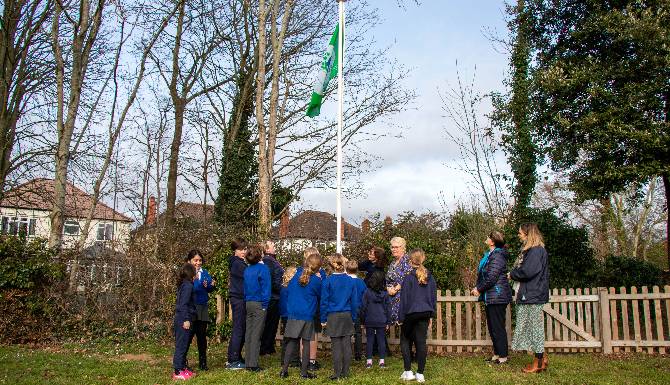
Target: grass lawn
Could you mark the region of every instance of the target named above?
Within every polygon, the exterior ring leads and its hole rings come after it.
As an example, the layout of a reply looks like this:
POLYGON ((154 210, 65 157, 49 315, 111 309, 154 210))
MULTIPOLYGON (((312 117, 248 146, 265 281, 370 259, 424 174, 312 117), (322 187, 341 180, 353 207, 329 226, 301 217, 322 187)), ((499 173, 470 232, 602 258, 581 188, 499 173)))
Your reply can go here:
MULTIPOLYGON (((0 384, 174 384, 170 377, 172 346, 156 344, 115 344, 98 342, 81 345, 65 345, 56 347, 0 346, 0 384)), ((425 374, 428 384, 482 384, 491 385, 514 384, 670 384, 670 358, 640 354, 624 356, 608 357, 592 354, 551 355, 549 372, 538 375, 523 375, 519 369, 529 361, 531 357, 523 354, 512 355, 510 364, 502 368, 493 368, 486 365, 481 356, 471 354, 442 357, 429 357, 425 374)), ((210 371, 200 373, 187 383, 194 384, 276 385, 301 383, 310 384, 333 383, 327 379, 332 370, 327 356, 320 360, 325 367, 317 372, 318 378, 314 380, 303 380, 299 378, 299 370, 291 367, 289 379, 279 379, 278 374, 279 370, 278 355, 261 358, 261 366, 268 369, 258 374, 244 371, 227 371, 223 369, 226 353, 225 345, 213 345, 210 349, 210 371)), ((377 368, 366 370, 362 362, 353 362, 351 377, 338 383, 363 384, 400 384, 399 376, 402 372, 402 363, 397 354, 387 360, 388 368, 383 370, 377 368)), ((191 348, 188 362, 197 363, 197 353, 191 348)))

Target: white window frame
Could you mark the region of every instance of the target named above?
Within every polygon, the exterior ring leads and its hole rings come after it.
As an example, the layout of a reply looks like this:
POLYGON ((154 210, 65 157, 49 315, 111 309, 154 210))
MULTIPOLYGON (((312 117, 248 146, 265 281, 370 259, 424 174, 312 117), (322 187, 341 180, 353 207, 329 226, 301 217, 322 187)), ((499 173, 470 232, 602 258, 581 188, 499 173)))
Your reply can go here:
POLYGON ((102 222, 98 224, 96 232, 96 241, 102 242, 106 242, 113 241, 114 237, 114 223, 106 222, 102 222), (102 237, 100 232, 102 229, 102 237))
POLYGON ((80 235, 81 229, 78 221, 77 220, 73 220, 69 219, 71 220, 65 220, 63 226, 63 234, 65 235, 72 236, 76 236, 80 235), (69 232, 65 230, 75 227, 76 225, 76 232, 69 232))

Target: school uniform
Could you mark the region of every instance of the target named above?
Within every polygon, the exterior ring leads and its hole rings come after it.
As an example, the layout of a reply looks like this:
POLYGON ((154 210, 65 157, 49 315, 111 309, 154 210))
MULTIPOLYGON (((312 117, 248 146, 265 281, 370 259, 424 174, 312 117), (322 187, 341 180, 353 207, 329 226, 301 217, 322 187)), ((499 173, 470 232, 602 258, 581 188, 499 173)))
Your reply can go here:
POLYGON ((284 336, 287 340, 286 352, 284 357, 282 371, 287 372, 291 357, 293 356, 294 352, 299 350, 300 340, 303 339, 303 347, 301 367, 301 374, 306 376, 308 372, 310 347, 308 342, 313 339, 314 333, 314 320, 321 291, 322 281, 315 275, 310 275, 308 283, 304 286, 300 285, 299 280, 303 269, 299 269, 298 271, 288 284, 286 298, 287 296, 286 306, 287 322, 284 332, 284 336))
POLYGON ((378 292, 371 289, 367 289, 362 298, 359 313, 359 319, 361 323, 366 329, 366 359, 373 359, 373 346, 378 346, 380 359, 386 358, 386 327, 390 322, 390 298, 385 290, 378 292))
POLYGON ((416 269, 413 269, 403 280, 398 313, 398 322, 402 324, 401 329, 401 349, 403 357, 405 371, 411 371, 411 344, 414 343, 416 350, 416 358, 418 366, 417 373, 423 374, 425 366, 427 354, 427 347, 426 342, 428 325, 430 318, 434 317, 436 310, 437 295, 436 294, 436 284, 432 274, 428 273, 428 281, 425 285, 420 284, 416 275, 416 269))
POLYGON ((199 363, 200 369, 207 369, 207 327, 211 321, 208 309, 209 293, 214 290, 213 281, 211 276, 206 269, 201 268, 197 271, 193 286, 193 290, 195 301, 196 316, 194 320, 191 336, 191 340, 195 335, 198 349, 199 363))
POLYGON ((339 378, 348 376, 351 359, 351 337, 354 333, 354 325, 353 320, 357 318, 358 299, 356 285, 354 279, 344 273, 333 273, 323 281, 321 294, 320 313, 321 323, 327 322, 325 334, 331 337, 332 353, 334 368, 334 376, 339 378))
POLYGON ((270 301, 271 291, 271 277, 269 269, 261 262, 248 266, 244 272, 244 288, 246 308, 246 331, 245 335, 246 355, 246 360, 245 364, 246 368, 257 368, 260 350, 260 344, 266 317, 266 312, 270 301))
POLYGON ((192 323, 195 318, 196 312, 193 291, 193 282, 188 280, 183 280, 177 289, 177 294, 174 321, 175 341, 175 352, 173 356, 173 367, 176 373, 186 368, 186 359, 191 339, 191 329, 184 329, 183 325, 186 320, 192 323))
MULTIPOLYGON (((354 356, 356 360, 361 359, 362 351, 362 335, 360 318, 358 316, 354 321, 354 356)), ((356 302, 360 304, 363 296, 367 288, 365 281, 354 274, 348 275, 354 280, 355 288, 355 292, 357 301, 356 302)))
POLYGON ((269 269, 271 277, 271 298, 267 309, 265 325, 261 339, 260 355, 275 353, 276 336, 280 318, 279 303, 281 289, 284 270, 276 259, 275 255, 271 254, 266 254, 263 258, 263 262, 269 269))
POLYGON ((228 365, 241 363, 242 359, 241 353, 244 343, 246 328, 246 306, 244 298, 244 273, 247 267, 246 262, 241 258, 234 255, 229 258, 229 296, 232 313, 232 328, 230 340, 228 348, 228 365))

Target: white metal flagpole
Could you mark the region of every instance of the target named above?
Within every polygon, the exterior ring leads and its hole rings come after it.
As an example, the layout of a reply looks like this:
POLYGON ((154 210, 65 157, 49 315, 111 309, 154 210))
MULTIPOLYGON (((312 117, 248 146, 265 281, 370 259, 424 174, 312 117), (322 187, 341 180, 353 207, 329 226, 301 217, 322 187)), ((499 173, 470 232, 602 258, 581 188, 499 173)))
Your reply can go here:
POLYGON ((341 200, 342 178, 342 142, 343 116, 344 94, 343 68, 344 54, 344 42, 345 0, 338 0, 339 16, 338 50, 338 121, 337 144, 337 181, 336 204, 336 218, 337 234, 336 249, 338 253, 342 253, 342 225, 341 200))

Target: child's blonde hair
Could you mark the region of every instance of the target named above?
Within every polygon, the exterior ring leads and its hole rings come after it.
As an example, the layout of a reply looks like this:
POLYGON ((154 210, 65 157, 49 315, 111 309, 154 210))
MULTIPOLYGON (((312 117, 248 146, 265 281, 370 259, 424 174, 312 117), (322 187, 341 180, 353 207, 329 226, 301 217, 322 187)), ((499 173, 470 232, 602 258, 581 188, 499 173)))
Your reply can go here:
POLYGON ((426 257, 425 252, 421 249, 413 249, 410 253, 410 265, 416 269, 416 274, 418 282, 422 285, 428 284, 428 270, 422 265, 425 261, 426 257))
POLYGON ((313 247, 308 247, 304 249, 303 254, 304 260, 306 261, 308 257, 312 254, 318 254, 320 257, 320 253, 317 248, 313 247))
POLYGON ((341 273, 345 272, 345 264, 347 263, 347 259, 341 254, 339 253, 335 253, 329 257, 329 263, 332 268, 334 272, 341 273))
POLYGON ((298 269, 294 266, 290 266, 285 269, 283 276, 282 285, 282 286, 287 287, 290 281, 295 275, 298 269))
POLYGON ((321 267, 322 261, 320 254, 316 253, 308 255, 304 263, 303 270, 301 275, 299 279, 300 286, 306 286, 309 282, 310 276, 318 273, 321 267))

